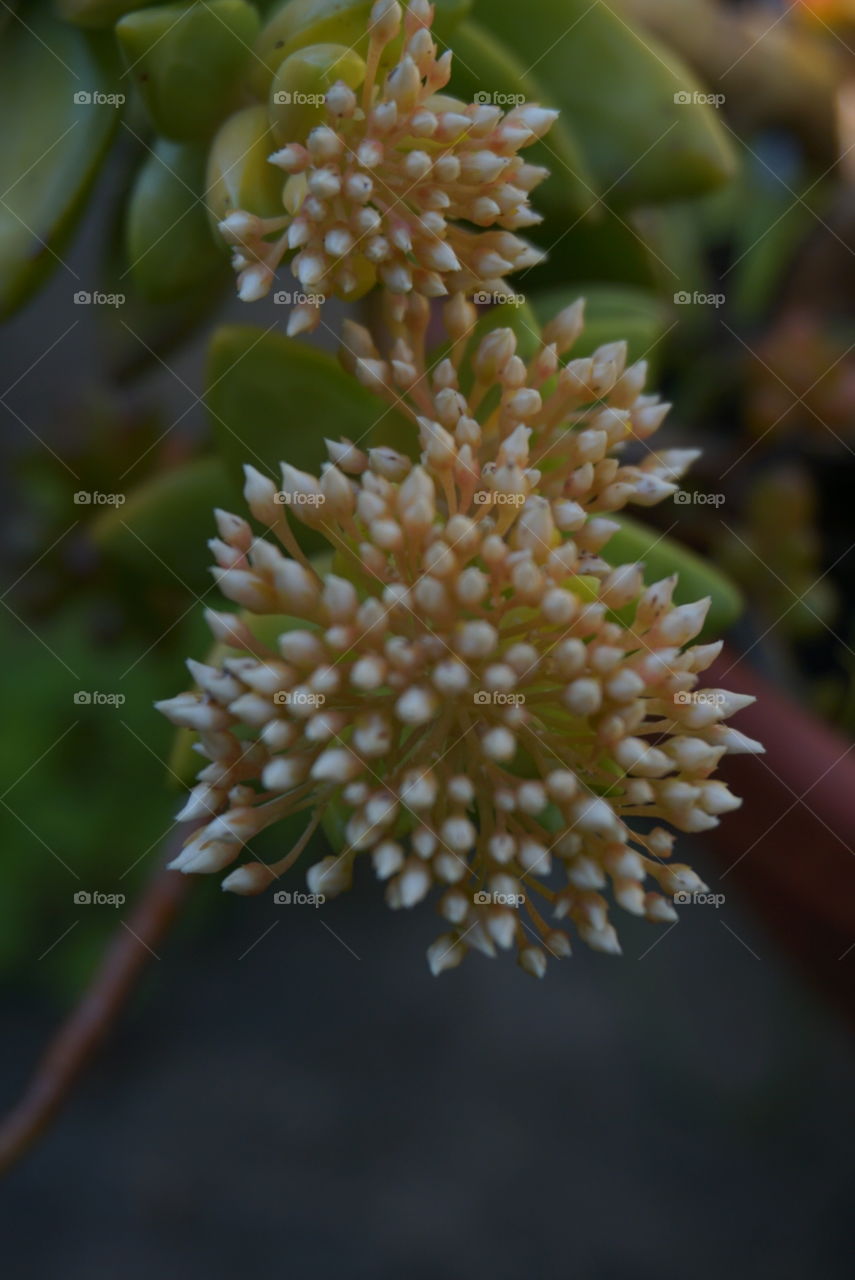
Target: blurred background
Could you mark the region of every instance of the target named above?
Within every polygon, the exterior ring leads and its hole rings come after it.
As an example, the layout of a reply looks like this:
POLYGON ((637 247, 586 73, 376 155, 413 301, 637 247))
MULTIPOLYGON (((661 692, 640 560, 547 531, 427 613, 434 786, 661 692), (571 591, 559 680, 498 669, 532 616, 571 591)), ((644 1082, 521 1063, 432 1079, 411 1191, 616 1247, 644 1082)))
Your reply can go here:
MULTIPOLYGON (((463 99, 484 92, 555 103, 563 117, 537 159, 554 170, 539 199, 548 265, 518 277, 507 322, 532 325, 582 293, 589 299, 585 350, 623 336, 674 405, 666 442, 704 449, 679 500, 648 513, 652 528, 743 595, 719 682, 767 693, 738 723, 768 744, 763 762, 733 762, 732 786, 746 801, 712 840, 684 839, 686 857, 725 902, 687 907, 671 929, 622 919, 623 961, 578 951, 541 983, 477 956, 437 982, 423 960, 437 927, 432 913, 389 913, 369 875, 324 910, 223 897, 216 885, 199 884, 117 1031, 52 1131, 4 1185, 0 1214, 16 1277, 145 1276, 164 1262, 188 1278, 292 1264, 297 1274, 385 1277, 554 1276, 573 1266, 591 1280, 722 1275, 832 1280, 851 1271, 852 991, 855 951, 852 791, 855 718, 852 483, 855 478, 855 6, 841 1, 724 4, 706 0, 531 0, 524 17, 506 0, 445 0, 437 14, 458 62, 453 88, 463 99)), ((316 466, 321 437, 347 430, 323 404, 312 423, 295 410, 285 305, 235 303, 230 268, 209 230, 205 170, 235 103, 248 100, 241 60, 233 57, 222 101, 190 129, 159 60, 180 56, 164 26, 151 48, 113 30, 122 0, 23 0, 0 19, 0 96, 17 130, 0 148, 2 638, 5 652, 0 760, 0 993, 10 1049, 0 1061, 0 1106, 12 1106, 44 1044, 91 978, 106 944, 161 861, 187 772, 153 701, 186 687, 185 656, 208 648, 201 607, 220 604, 207 569, 212 506, 239 509, 239 464, 252 455, 316 466), (78 93, 126 96, 124 104, 73 101, 78 93)), ((315 345, 334 353, 342 311, 329 307, 315 345)), ((280 10, 268 3, 254 19, 263 31, 280 10)), ((219 0, 193 0, 186 23, 219 0)))

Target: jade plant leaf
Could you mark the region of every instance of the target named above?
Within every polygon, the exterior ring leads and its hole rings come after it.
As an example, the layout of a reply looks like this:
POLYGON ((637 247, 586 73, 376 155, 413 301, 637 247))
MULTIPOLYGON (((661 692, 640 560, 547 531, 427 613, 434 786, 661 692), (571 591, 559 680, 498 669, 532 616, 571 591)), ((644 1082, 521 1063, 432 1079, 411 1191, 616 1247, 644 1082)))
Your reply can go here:
POLYGON ((230 274, 225 246, 214 239, 204 201, 206 162, 205 149, 197 144, 183 144, 160 139, 141 167, 134 184, 127 213, 126 242, 131 274, 135 284, 145 298, 154 301, 177 299, 206 284, 217 276, 230 274))
POLYGON ((112 27, 117 20, 127 13, 145 6, 149 0, 56 0, 55 8, 60 17, 81 27, 94 29, 112 27))
POLYGON ((567 286, 534 294, 530 300, 534 313, 541 325, 545 324, 562 309, 580 297, 585 298, 585 326, 571 353, 573 359, 591 355, 599 346, 623 339, 627 341, 629 362, 656 358, 655 348, 670 324, 668 306, 650 291, 624 286, 598 283, 567 286))
POLYGON ((131 493, 124 504, 106 509, 90 527, 93 540, 108 561, 136 579, 185 586, 188 591, 201 594, 210 588, 212 580, 208 570, 212 558, 206 543, 216 532, 213 512, 215 507, 234 506, 237 494, 229 483, 221 458, 206 456, 156 476, 131 493))
MULTIPOLYGON (((119 112, 115 62, 109 40, 88 34, 55 19, 45 3, 28 9, 26 24, 13 17, 0 45, 0 108, 7 123, 0 162, 0 304, 0 317, 8 316, 36 290, 48 274, 60 266, 62 254, 118 122, 119 112)), ((69 290, 78 283, 68 268, 69 290)))
MULTIPOLYGON (((454 34, 451 92, 463 100, 492 103, 509 111, 519 102, 550 104, 554 95, 542 86, 533 70, 528 70, 513 48, 496 39, 486 27, 468 19, 460 24, 454 34)), ((525 150, 525 161, 551 168, 552 174, 536 191, 535 201, 537 208, 549 213, 570 213, 579 215, 591 209, 596 200, 595 179, 568 118, 559 117, 547 134, 546 139, 525 150)))
POLYGON ((243 485, 243 465, 248 463, 278 478, 278 463, 285 459, 298 468, 317 474, 322 462, 328 460, 323 439, 345 436, 362 445, 395 444, 396 439, 413 435, 413 427, 402 413, 389 407, 342 370, 332 356, 275 332, 248 326, 228 326, 215 333, 210 349, 206 403, 213 420, 215 440, 237 484, 243 485))
POLYGON ((645 563, 645 581, 652 583, 676 573, 679 577, 674 597, 678 604, 690 603, 710 595, 712 602, 701 637, 705 640, 716 639, 740 617, 744 607, 743 597, 733 582, 703 558, 670 537, 620 512, 609 517, 622 526, 607 543, 601 554, 607 562, 616 566, 628 563, 645 563))
POLYGON ((233 104, 236 77, 244 64, 251 56, 260 21, 256 8, 245 0, 201 0, 190 5, 161 5, 132 12, 118 21, 115 31, 127 68, 128 77, 138 88, 156 128, 167 137, 181 141, 207 138, 233 104))
MULTIPOLYGON (((272 12, 257 42, 250 76, 255 92, 266 96, 274 73, 286 56, 303 47, 319 43, 345 44, 361 54, 367 52, 368 40, 367 33, 373 0, 288 0, 272 12)), ((440 40, 446 41, 472 5, 473 0, 434 0, 436 14, 433 29, 440 40)))
POLYGON ((603 198, 617 207, 685 198, 702 193, 730 178, 737 168, 728 135, 716 117, 715 109, 697 96, 700 86, 680 60, 645 31, 644 38, 600 0, 540 0, 522 17, 518 0, 478 0, 474 12, 537 78, 549 94, 548 104, 561 108, 578 137, 603 198))

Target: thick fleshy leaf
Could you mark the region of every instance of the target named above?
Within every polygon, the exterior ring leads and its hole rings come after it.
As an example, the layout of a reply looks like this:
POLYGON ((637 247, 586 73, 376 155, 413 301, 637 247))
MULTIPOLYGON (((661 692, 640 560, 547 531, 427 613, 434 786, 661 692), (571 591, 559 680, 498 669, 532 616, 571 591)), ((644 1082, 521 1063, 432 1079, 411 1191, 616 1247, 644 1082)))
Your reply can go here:
POLYGON ((144 7, 149 0, 56 0, 55 10, 63 19, 80 27, 96 29, 110 27, 120 18, 131 11, 144 7))
MULTIPOLYGON (((368 45, 367 33, 373 0, 287 0, 271 14, 256 44, 256 57, 250 70, 253 87, 260 95, 267 95, 275 70, 290 53, 308 45, 329 42, 343 44, 364 55, 368 45)), ((434 0, 436 13, 434 29, 440 40, 447 41, 457 25, 471 8, 473 0, 434 0)))
MULTIPOLYGON (((520 60, 514 48, 498 40, 485 25, 468 20, 461 23, 454 32, 451 92, 463 100, 494 104, 508 110, 523 102, 551 105, 554 95, 540 83, 535 70, 527 69, 527 63, 520 60)), ((525 161, 547 167, 552 171, 550 178, 537 188, 533 200, 535 208, 545 212, 582 214, 590 210, 596 201, 594 177, 568 119, 560 117, 549 130, 544 140, 525 150, 525 161)))
POLYGON ((672 538, 621 513, 609 517, 622 526, 607 543, 601 554, 608 563, 616 566, 629 563, 645 563, 645 582, 652 583, 676 573, 679 579, 674 598, 678 604, 690 603, 710 595, 712 602, 702 635, 705 640, 716 639, 738 619, 744 608, 743 596, 733 582, 707 561, 672 538))
POLYGON ((217 277, 230 275, 225 245, 215 239, 204 203, 206 160, 205 148, 197 144, 183 144, 160 139, 142 166, 135 181, 127 213, 126 242, 131 274, 136 286, 147 299, 158 301, 180 298, 217 277))
MULTIPOLYGON (((62 263, 61 255, 120 117, 115 62, 110 42, 99 36, 91 36, 54 18, 46 3, 27 9, 26 24, 13 17, 0 45, 0 111, 6 123, 0 166, 0 317, 8 316, 33 293, 45 277, 62 263)), ((68 269, 69 291, 78 283, 68 269)))
POLYGON ((711 105, 699 99, 700 85, 674 54, 645 32, 643 38, 602 0, 540 0, 523 15, 518 0, 477 0, 474 14, 533 71, 551 97, 551 104, 564 111, 581 144, 604 200, 617 207, 684 198, 702 193, 731 177, 736 167, 730 142, 711 105))
POLYGON ((642 359, 655 360, 658 353, 656 349, 670 322, 668 309, 664 302, 649 291, 616 285, 598 283, 568 286, 535 294, 530 300, 535 315, 542 326, 560 311, 581 296, 585 299, 585 327, 570 354, 573 359, 591 355, 600 345, 626 339, 628 346, 628 361, 632 362, 642 359))
POLYGON ((128 77, 137 86, 157 129, 167 137, 184 141, 207 138, 234 102, 236 77, 251 53, 259 26, 258 11, 246 0, 208 0, 190 5, 161 5, 128 14, 116 24, 116 35, 127 66, 128 77))
POLYGON ((268 162, 268 156, 277 148, 269 124, 267 107, 258 104, 238 111, 226 119, 216 134, 209 153, 206 186, 208 207, 214 220, 219 221, 236 209, 247 209, 262 217, 282 215, 282 172, 268 162))
POLYGON ((234 507, 241 499, 228 480, 222 462, 217 456, 201 458, 156 476, 131 493, 124 504, 107 508, 91 527, 91 536, 106 558, 125 572, 163 586, 173 584, 201 595, 210 589, 212 580, 207 568, 212 563, 206 541, 217 533, 213 512, 215 507, 234 507))
POLYGON ((248 326, 231 326, 220 329, 212 340, 209 361, 207 402, 218 447, 237 481, 243 484, 243 465, 248 463, 278 478, 278 463, 283 460, 315 474, 327 457, 323 439, 346 437, 362 445, 392 444, 402 435, 414 436, 414 428, 399 411, 391 409, 342 370, 332 356, 275 332, 248 326))

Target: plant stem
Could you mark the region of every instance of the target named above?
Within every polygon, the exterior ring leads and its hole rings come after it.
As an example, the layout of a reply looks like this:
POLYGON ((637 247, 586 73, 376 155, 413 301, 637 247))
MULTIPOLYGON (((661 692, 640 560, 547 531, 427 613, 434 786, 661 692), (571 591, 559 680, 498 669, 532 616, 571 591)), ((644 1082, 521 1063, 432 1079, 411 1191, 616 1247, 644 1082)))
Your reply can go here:
MULTIPOLYGON (((0 1176, 21 1159, 51 1123, 125 1007, 148 962, 156 957, 156 947, 169 931, 192 885, 190 878, 161 866, 149 883, 128 919, 121 923, 86 991, 53 1039, 37 1065, 20 1101, 0 1124, 0 1176)), ((177 852, 170 848, 167 861, 177 852)), ((189 827, 182 828, 182 841, 189 827)))

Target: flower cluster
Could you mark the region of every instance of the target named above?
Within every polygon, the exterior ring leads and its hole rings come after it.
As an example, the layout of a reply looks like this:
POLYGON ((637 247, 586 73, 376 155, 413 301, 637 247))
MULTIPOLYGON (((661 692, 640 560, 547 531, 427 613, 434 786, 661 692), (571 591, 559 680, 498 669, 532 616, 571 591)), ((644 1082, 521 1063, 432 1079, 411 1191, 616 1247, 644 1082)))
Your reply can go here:
POLYGON ((448 929, 428 951, 434 972, 458 964, 467 949, 516 948, 522 967, 539 977, 549 957, 570 954, 569 920, 580 938, 599 951, 619 951, 604 890, 626 911, 658 922, 674 920, 673 894, 704 887, 690 868, 669 862, 674 836, 658 822, 688 833, 706 830, 740 802, 712 775, 722 754, 761 749, 724 721, 750 699, 695 687, 721 646, 695 643, 710 602, 674 605, 675 578, 645 585, 642 565, 610 566, 601 554, 617 525, 609 514, 632 502, 646 505, 668 495, 694 455, 687 451, 651 452, 645 444, 668 408, 643 392, 644 363, 626 367, 623 343, 562 364, 583 326, 580 303, 559 314, 529 361, 519 355, 510 329, 468 342, 475 309, 459 296, 445 305, 450 354, 428 371, 426 350, 427 302, 414 295, 390 317, 395 345, 387 361, 367 331, 351 324, 346 335, 349 363, 362 381, 405 405, 418 431, 422 451, 417 464, 391 449, 328 441, 329 461, 318 478, 282 464, 282 487, 248 467, 246 497, 253 516, 276 540, 257 536, 244 518, 220 512, 213 548, 221 590, 251 615, 288 615, 274 648, 260 642, 245 616, 209 613, 214 636, 237 653, 212 666, 189 664, 200 689, 159 705, 175 724, 197 729, 206 765, 180 817, 205 820, 174 864, 185 872, 218 872, 234 865, 250 837, 285 815, 304 808, 313 815, 299 844, 277 865, 246 861, 228 874, 223 888, 239 893, 262 892, 295 861, 325 811, 344 824, 344 848, 309 868, 309 887, 328 896, 348 887, 359 854, 369 856, 392 908, 411 907, 435 888, 448 929), (329 539, 335 573, 315 568, 300 551, 287 512, 329 539), (633 463, 619 457, 630 442, 643 455, 633 463))
POLYGON ((303 138, 294 139, 269 158, 289 176, 283 190, 284 215, 267 219, 236 209, 220 223, 221 232, 233 247, 241 299, 252 302, 268 293, 280 263, 290 253, 292 274, 312 294, 291 313, 288 332, 292 335, 316 328, 324 296, 360 297, 377 282, 396 295, 414 291, 429 298, 482 289, 506 292, 505 273, 540 262, 542 254, 513 233, 541 221, 528 205, 529 192, 548 174, 545 169, 523 162, 517 153, 546 133, 558 113, 527 103, 505 114, 492 105, 467 104, 441 93, 451 74, 451 52, 439 56, 430 32, 434 9, 426 0, 412 0, 403 16, 397 0, 378 0, 371 13, 369 53, 359 94, 341 79, 325 93, 324 119, 303 138), (385 49, 400 38, 402 23, 404 42, 400 59, 380 83, 379 70, 385 49))

